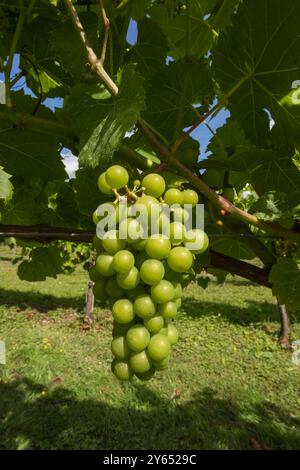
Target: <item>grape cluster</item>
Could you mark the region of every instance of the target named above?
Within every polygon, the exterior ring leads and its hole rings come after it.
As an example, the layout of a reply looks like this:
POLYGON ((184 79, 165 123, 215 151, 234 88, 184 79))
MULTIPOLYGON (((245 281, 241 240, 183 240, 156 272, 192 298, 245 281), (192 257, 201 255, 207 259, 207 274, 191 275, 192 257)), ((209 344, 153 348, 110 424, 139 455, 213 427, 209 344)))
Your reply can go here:
MULTIPOLYGON (((96 262, 90 271, 90 277, 94 284, 94 293, 96 300, 110 302, 113 318, 113 336, 111 348, 113 356, 112 371, 119 380, 130 380, 134 375, 142 380, 149 380, 156 371, 164 369, 168 366, 172 346, 178 342, 178 333, 173 321, 181 305, 182 287, 189 283, 195 254, 204 252, 209 244, 207 235, 199 229, 193 229, 188 232, 180 221, 184 214, 183 204, 198 205, 198 194, 190 189, 166 188, 166 182, 161 175, 154 173, 147 174, 141 181, 135 181, 133 191, 128 188, 129 175, 126 169, 119 165, 113 165, 98 177, 98 185, 101 193, 115 195, 116 200, 108 204, 109 215, 105 233, 94 237, 94 246, 97 252, 96 262), (142 205, 150 219, 154 207, 158 212, 158 229, 156 234, 145 233, 145 229, 134 215, 137 205, 142 205), (176 204, 172 214, 172 218, 164 221, 164 215, 161 209, 165 205, 172 206, 176 204), (161 232, 165 221, 169 227, 169 238, 161 232), (121 204, 125 202, 125 217, 121 217, 121 204), (115 229, 110 229, 112 218, 115 223, 115 229), (187 249, 192 238, 193 250, 187 249), (125 229, 125 236, 121 238, 120 234, 125 229), (125 194, 118 192, 122 187, 125 194)), ((97 226, 103 220, 102 205, 93 213, 93 220, 97 226)))

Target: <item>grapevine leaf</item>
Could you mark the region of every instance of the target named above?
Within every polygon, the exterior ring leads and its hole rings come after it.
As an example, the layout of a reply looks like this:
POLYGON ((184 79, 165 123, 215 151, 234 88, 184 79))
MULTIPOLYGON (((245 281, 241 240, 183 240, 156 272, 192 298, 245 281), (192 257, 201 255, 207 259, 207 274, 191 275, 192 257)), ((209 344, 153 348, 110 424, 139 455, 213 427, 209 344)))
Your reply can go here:
POLYGON ((135 65, 131 64, 125 66, 122 72, 120 88, 118 95, 115 99, 113 108, 106 118, 102 119, 95 129, 79 154, 79 160, 81 165, 94 167, 100 164, 103 166, 107 164, 120 145, 126 131, 130 131, 139 117, 141 110, 145 108, 143 83, 143 79, 135 70, 135 65))
MULTIPOLYGON (((86 71, 86 56, 84 47, 78 34, 77 33, 71 20, 68 17, 63 19, 51 33, 50 40, 50 45, 56 59, 68 72, 72 76, 74 80, 78 81, 86 71)), ((96 13, 88 12, 79 13, 79 16, 92 47, 96 50, 97 46, 98 17, 96 13)))
MULTIPOLYGON (((187 21, 187 11, 179 7, 175 4, 173 13, 169 8, 173 8, 167 4, 163 5, 154 4, 150 12, 151 17, 159 24, 167 38, 170 50, 170 55, 176 60, 185 58, 187 53, 187 24, 188 24, 190 40, 189 41, 189 49, 188 53, 190 57, 197 59, 201 58, 210 48, 214 39, 213 31, 208 22, 204 20, 204 16, 207 12, 206 8, 202 9, 202 0, 196 0, 190 3, 190 14, 189 21, 187 21)), ((217 0, 213 0, 212 6, 217 3, 217 0)), ((205 8, 208 2, 204 2, 205 8)))
MULTIPOLYGON (((3 166, 11 175, 20 177, 24 180, 28 180, 35 177, 47 181, 51 179, 64 179, 68 176, 65 171, 59 151, 59 140, 55 135, 40 133, 26 128, 26 119, 24 119, 24 125, 15 128, 8 124, 4 123, 1 127, 0 152, 0 162, 3 166)), ((12 93, 12 100, 15 106, 16 112, 28 112, 29 115, 35 108, 37 101, 28 96, 24 96, 23 92, 12 93)), ((48 109, 41 105, 38 116, 55 122, 54 114, 48 109)), ((0 111, 4 109, 4 105, 0 105, 0 111)))
POLYGON ((214 136, 211 140, 208 146, 208 150, 213 156, 226 157, 231 157, 234 155, 247 151, 253 147, 250 141, 246 138, 244 133, 237 122, 229 118, 224 125, 217 130, 214 136))
POLYGON ((35 248, 31 251, 29 260, 23 260, 18 267, 18 275, 20 279, 28 281, 44 281, 47 277, 51 277, 56 278, 58 274, 62 272, 63 259, 59 248, 55 246, 51 246, 49 247, 39 247, 35 248))
POLYGON ((191 61, 187 62, 172 62, 164 67, 158 74, 153 77, 150 87, 147 92, 147 112, 143 115, 147 121, 160 131, 165 137, 172 139, 174 132, 177 118, 181 116, 181 124, 183 128, 194 123, 197 119, 194 111, 192 105, 207 104, 213 92, 213 85, 210 71, 206 63, 198 61, 191 61))
POLYGON ((65 101, 64 107, 60 115, 62 119, 67 121, 74 129, 80 140, 80 148, 84 145, 91 135, 91 130, 95 128, 99 123, 100 120, 104 120, 112 109, 113 107, 113 102, 110 94, 98 80, 85 80, 77 84, 70 90, 70 94, 65 101))
POLYGON ((29 187, 23 186, 16 186, 12 197, 9 202, 3 206, 2 211, 2 220, 1 220, 3 224, 24 225, 29 225, 33 224, 37 222, 37 209, 34 197, 32 191, 29 187))
POLYGON ((8 201, 12 196, 13 190, 13 186, 11 182, 10 181, 11 175, 10 175, 3 170, 3 167, 0 167, 0 199, 4 199, 4 201, 8 201))
POLYGON ((292 83, 299 79, 300 69, 299 53, 300 41, 299 29, 300 5, 300 0, 265 0, 263 8, 260 0, 244 0, 233 19, 233 26, 228 28, 221 34, 217 45, 213 52, 213 66, 215 75, 221 86, 223 92, 227 93, 235 88, 234 94, 229 99, 229 107, 233 118, 238 120, 245 132, 247 137, 260 146, 265 145, 270 137, 269 112, 274 120, 282 141, 289 146, 293 144, 300 131, 300 106, 293 102, 290 98, 292 83))
POLYGON ((80 212, 85 215, 91 216, 93 212, 98 206, 102 202, 106 201, 108 198, 100 193, 97 183, 99 175, 104 168, 96 167, 95 169, 91 168, 83 168, 79 169, 76 173, 75 186, 76 196, 75 196, 78 206, 80 212))
POLYGON ((269 281, 273 284, 272 288, 273 294, 279 298, 280 302, 286 305, 288 309, 295 310, 299 310, 300 294, 300 271, 298 267, 297 263, 290 259, 282 258, 278 260, 277 264, 273 266, 269 276, 269 281))
POLYGON ((139 22, 138 26, 139 28, 139 32, 137 44, 131 49, 130 61, 133 63, 137 63, 137 71, 148 80, 164 66, 167 53, 167 46, 165 37, 155 22, 149 18, 145 18, 139 22))

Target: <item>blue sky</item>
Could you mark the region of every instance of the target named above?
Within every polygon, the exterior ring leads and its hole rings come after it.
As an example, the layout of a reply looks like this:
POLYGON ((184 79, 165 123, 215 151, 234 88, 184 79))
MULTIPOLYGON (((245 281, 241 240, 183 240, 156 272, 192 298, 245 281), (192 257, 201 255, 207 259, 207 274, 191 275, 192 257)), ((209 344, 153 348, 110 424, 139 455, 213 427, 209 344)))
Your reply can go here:
MULTIPOLYGON (((200 142, 200 151, 201 149, 200 159, 205 158, 207 146, 211 138, 211 133, 203 123, 191 135, 192 137, 200 142)), ((72 156, 71 152, 67 149, 63 149, 62 154, 67 171, 70 177, 74 177, 74 174, 78 166, 78 162, 76 157, 72 156)), ((209 122, 210 126, 214 131, 223 125, 230 113, 226 110, 221 110, 216 117, 215 117, 209 122)), ((129 44, 133 45, 136 43, 138 34, 137 25, 135 21, 131 20, 127 36, 127 40, 129 44)), ((60 108, 63 106, 63 100, 59 98, 47 98, 43 103, 51 109, 60 108)), ((17 56, 13 64, 12 75, 14 75, 20 71, 19 66, 19 59, 17 56)), ((25 92, 32 95, 32 92, 25 85, 25 78, 23 81, 23 88, 25 92)), ((4 81, 4 76, 0 72, 0 81, 4 81)), ((20 88, 20 83, 18 83, 16 88, 20 88)), ((1 98, 1 89, 0 91, 0 100, 1 98)))

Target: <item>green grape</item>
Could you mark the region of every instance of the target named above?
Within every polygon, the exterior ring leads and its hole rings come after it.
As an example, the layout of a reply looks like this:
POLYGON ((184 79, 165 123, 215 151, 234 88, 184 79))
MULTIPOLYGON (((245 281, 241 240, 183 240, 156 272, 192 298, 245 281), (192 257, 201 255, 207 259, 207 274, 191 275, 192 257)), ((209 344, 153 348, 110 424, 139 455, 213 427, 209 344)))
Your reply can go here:
POLYGON ((112 195, 112 190, 111 186, 107 183, 106 179, 106 175, 105 172, 101 174, 98 179, 98 187, 100 191, 104 194, 107 194, 112 195))
POLYGON ((102 279, 102 276, 100 274, 97 270, 95 266, 93 266, 89 271, 89 277, 92 282, 96 282, 98 280, 102 279))
POLYGON ((123 167, 119 165, 113 165, 106 170, 105 175, 106 181, 108 185, 112 188, 117 189, 119 189, 123 187, 127 184, 129 180, 129 176, 127 170, 123 167))
POLYGON ((122 238, 127 240, 128 243, 136 243, 138 240, 143 239, 144 235, 144 229, 140 222, 137 220, 133 218, 129 218, 122 220, 122 221, 119 225, 119 232, 122 238))
POLYGON ((107 253, 102 253, 97 257, 95 265, 98 272, 103 276, 108 277, 112 276, 115 272, 112 266, 113 258, 113 256, 112 256, 107 253))
POLYGON ((134 302, 134 301, 138 296, 146 293, 146 290, 144 286, 145 285, 139 284, 137 287, 131 290, 127 291, 127 295, 128 299, 134 302))
POLYGON ((103 301, 107 300, 107 293, 105 287, 105 281, 102 279, 100 279, 96 281, 93 287, 93 293, 95 297, 96 300, 103 301))
POLYGON ((160 211, 160 207, 159 202, 157 199, 152 196, 148 195, 142 195, 131 208, 131 214, 134 214, 140 212, 144 214, 148 215, 148 222, 151 221, 151 216, 157 215, 160 211))
POLYGON ((171 250, 171 244, 169 240, 163 235, 153 235, 147 240, 146 247, 146 252, 149 256, 150 257, 159 260, 163 260, 161 259, 167 258, 171 250))
POLYGON ((135 266, 131 268, 131 270, 125 273, 117 273, 117 281, 120 287, 126 290, 131 290, 137 287, 140 281, 140 275, 138 270, 135 266))
POLYGON ((154 315, 156 310, 156 305, 153 301, 150 295, 146 294, 142 294, 137 297, 134 302, 134 310, 135 314, 144 319, 145 318, 150 317, 154 315))
POLYGON ((164 211, 162 211, 159 216, 158 221, 158 227, 159 233, 161 233, 168 237, 169 237, 170 225, 170 219, 168 213, 167 213, 164 211))
POLYGON ((200 254, 207 250, 207 249, 209 245, 209 241, 208 237, 206 233, 200 229, 193 229, 187 232, 186 231, 184 244, 187 249, 192 252, 196 254, 200 254))
POLYGON ((177 204, 182 205, 183 203, 183 199, 182 192, 179 190, 175 188, 171 188, 167 190, 164 196, 164 200, 167 205, 172 206, 173 204, 177 204))
POLYGON ((147 194, 152 196, 155 197, 160 197, 164 192, 166 187, 164 179, 162 176, 156 173, 150 173, 143 178, 142 183, 142 187, 144 187, 147 194))
POLYGON ((97 253, 101 253, 103 251, 103 247, 102 240, 95 235, 93 238, 93 246, 97 252, 97 253))
POLYGON ((182 304, 182 299, 180 298, 176 299, 175 298, 174 302, 177 308, 177 310, 179 310, 182 304))
POLYGON ((156 303, 162 304, 167 302, 173 299, 175 294, 175 290, 173 285, 168 281, 166 280, 162 280, 157 284, 151 287, 151 295, 153 299, 156 303))
POLYGON ((126 241, 122 239, 119 238, 119 231, 117 230, 109 230, 111 231, 105 233, 102 240, 103 247, 106 252, 112 255, 113 255, 122 250, 126 247, 126 241))
POLYGON ((115 357, 116 358, 121 360, 125 360, 129 359, 130 355, 130 350, 127 344, 125 336, 120 336, 113 338, 113 339, 111 343, 111 349, 112 353, 115 357))
POLYGON ((118 273, 128 273, 134 266, 135 260, 134 256, 130 251, 126 250, 122 250, 120 251, 114 255, 112 265, 114 270, 118 273))
POLYGON ((139 241, 133 243, 132 246, 134 249, 140 252, 144 251, 145 250, 146 242, 147 244, 147 239, 140 239, 142 240, 137 240, 139 241))
POLYGON ((144 261, 145 261, 150 258, 146 252, 139 252, 136 256, 135 266, 139 269, 140 269, 144 261))
POLYGON ((181 298, 182 296, 182 287, 181 283, 176 281, 172 281, 172 283, 175 289, 175 292, 174 299, 181 298))
POLYGON ((190 213, 185 209, 181 207, 175 207, 172 212, 173 218, 174 221, 177 222, 184 224, 185 223, 190 219, 190 213))
POLYGON ((124 296, 125 292, 118 284, 115 277, 112 277, 107 281, 105 285, 106 291, 109 297, 113 299, 119 299, 124 296))
POLYGON ((158 371, 164 370, 168 367, 170 358, 170 355, 167 356, 167 357, 161 360, 157 361, 152 361, 153 363, 154 368, 158 371))
MULTIPOLYGON (((163 304, 159 305, 158 309, 158 313, 164 318, 162 319, 169 320, 174 319, 177 314, 177 307, 175 302, 174 301, 170 301, 163 304)), ((162 325, 161 329, 163 327, 162 325)))
POLYGON ((142 351, 148 346, 150 339, 150 335, 149 331, 145 328, 145 326, 138 324, 136 324, 129 328, 126 335, 126 340, 127 344, 132 351, 138 352, 142 351))
POLYGON ((145 261, 144 261, 140 269, 140 275, 143 282, 149 285, 154 285, 158 283, 163 279, 165 272, 164 267, 161 261, 153 259, 149 259, 145 261))
POLYGON ((182 247, 176 247, 171 250, 167 261, 170 268, 176 272, 181 273, 183 273, 187 271, 192 267, 193 261, 193 257, 191 253, 186 248, 182 247))
POLYGON ((119 380, 126 381, 130 380, 133 376, 133 371, 131 367, 128 362, 117 359, 115 359, 112 363, 112 371, 114 374, 119 380))
POLYGON ((189 204, 193 206, 193 207, 197 205, 199 201, 199 199, 198 195, 195 191, 191 189, 187 189, 182 192, 183 200, 183 204, 189 204))
POLYGON ((230 202, 233 202, 235 197, 236 196, 234 187, 230 186, 223 188, 222 196, 230 202))
POLYGON ((171 323, 169 323, 167 329, 167 338, 168 338, 171 345, 171 346, 175 345, 178 341, 178 339, 179 337, 177 328, 171 323))
POLYGON ((135 373, 145 373, 149 371, 151 369, 152 365, 151 360, 147 352, 148 351, 142 351, 138 352, 134 352, 131 354, 129 362, 132 369, 135 373))
POLYGON ((146 372, 142 373, 135 373, 136 377, 140 380, 143 381, 147 381, 151 379, 154 375, 155 373, 155 369, 154 367, 150 367, 152 368, 146 372))
POLYGON ((171 348, 169 340, 165 335, 159 333, 152 336, 149 343, 147 348, 150 358, 154 360, 155 361, 160 361, 166 358, 170 353, 171 348))
POLYGON ((113 316, 115 320, 119 323, 124 324, 129 323, 133 320, 134 316, 133 305, 128 299, 119 299, 113 304, 112 313, 113 316))
POLYGON ((163 328, 164 324, 164 319, 160 314, 156 314, 151 317, 147 318, 144 319, 144 324, 147 329, 151 334, 155 334, 157 333, 163 328))
POLYGON ((185 228, 183 224, 179 222, 172 222, 170 225, 170 240, 172 244, 173 245, 177 245, 182 243, 184 239, 185 235, 185 228))

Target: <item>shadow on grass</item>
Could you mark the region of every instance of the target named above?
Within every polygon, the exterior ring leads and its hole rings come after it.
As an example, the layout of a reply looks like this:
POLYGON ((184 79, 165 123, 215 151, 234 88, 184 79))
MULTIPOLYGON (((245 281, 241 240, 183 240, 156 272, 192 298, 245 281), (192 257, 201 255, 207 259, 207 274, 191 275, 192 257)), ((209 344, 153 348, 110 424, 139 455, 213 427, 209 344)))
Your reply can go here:
POLYGON ((144 384, 125 384, 134 390, 136 397, 136 402, 128 406, 114 406, 99 400, 80 400, 70 391, 62 387, 48 390, 46 397, 41 398, 40 393, 44 387, 29 380, 20 378, 9 383, 0 383, 0 449, 30 448, 35 449, 217 449, 246 449, 251 447, 250 442, 254 439, 265 448, 282 449, 297 449, 300 445, 300 421, 292 417, 272 403, 262 402, 249 409, 242 409, 242 403, 238 405, 218 398, 216 391, 208 388, 196 393, 190 401, 186 402, 163 400, 144 384))
POLYGON ((252 300, 247 301, 248 306, 244 308, 221 302, 218 302, 197 300, 187 297, 183 299, 182 310, 191 318, 199 318, 202 316, 215 316, 220 314, 230 322, 235 324, 246 325, 260 323, 267 320, 279 322, 279 313, 276 305, 273 305, 268 302, 260 302, 252 300))
POLYGON ((42 313, 46 313, 57 308, 71 308, 81 312, 85 305, 85 300, 84 295, 73 297, 63 297, 35 292, 30 292, 6 289, 0 288, 0 305, 11 306, 17 307, 23 310, 27 308, 32 308, 37 310, 42 313))

